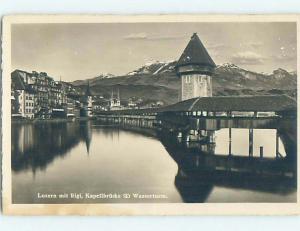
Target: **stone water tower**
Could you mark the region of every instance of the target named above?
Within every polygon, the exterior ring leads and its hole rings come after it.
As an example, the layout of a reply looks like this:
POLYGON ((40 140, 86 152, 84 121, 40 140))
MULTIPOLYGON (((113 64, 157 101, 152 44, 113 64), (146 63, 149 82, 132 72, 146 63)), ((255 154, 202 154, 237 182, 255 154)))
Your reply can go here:
POLYGON ((180 101, 186 100, 191 98, 200 97, 212 97, 212 81, 211 77, 214 72, 216 66, 214 62, 203 45, 196 33, 194 33, 191 38, 187 46, 179 59, 176 66, 176 70, 177 74, 181 79, 181 90, 179 96, 180 101))

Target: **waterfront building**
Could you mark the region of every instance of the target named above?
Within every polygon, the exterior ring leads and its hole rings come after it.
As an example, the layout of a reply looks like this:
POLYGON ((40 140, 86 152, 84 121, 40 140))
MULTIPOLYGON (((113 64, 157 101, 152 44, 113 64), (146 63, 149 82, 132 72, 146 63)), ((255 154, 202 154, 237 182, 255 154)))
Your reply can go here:
POLYGON ((177 75, 181 78, 181 87, 179 97, 181 101, 197 97, 212 97, 212 82, 211 77, 213 73, 216 66, 214 62, 210 56, 196 33, 194 33, 191 38, 187 46, 182 54, 179 59, 176 66, 177 75))
POLYGON ((11 106, 12 116, 16 117, 33 118, 61 118, 70 117, 79 118, 80 116, 86 116, 91 117, 93 109, 93 96, 92 96, 89 84, 88 85, 85 93, 83 95, 81 89, 69 83, 61 81, 56 81, 45 72, 39 72, 34 71, 31 73, 20 70, 16 70, 11 73, 12 80, 11 93, 11 106))
POLYGON ((32 73, 20 70, 16 70, 11 73, 12 80, 11 105, 12 116, 19 117, 34 118, 61 118, 70 117, 79 118, 80 116, 91 117, 93 112, 93 96, 91 92, 89 83, 84 94, 79 87, 74 86, 70 83, 61 81, 56 81, 46 73, 33 71, 32 73))
POLYGON ((57 81, 56 84, 57 90, 58 88, 57 99, 58 105, 63 106, 65 106, 67 103, 67 94, 66 87, 65 83, 60 80, 61 81, 57 81))
MULTIPOLYGON (((62 91, 61 87, 56 83, 52 77, 48 76, 46 72, 41 72, 39 73, 35 71, 31 73, 25 71, 19 70, 15 70, 12 74, 12 90, 14 84, 19 81, 23 82, 24 88, 29 92, 35 92, 35 99, 33 103, 33 110, 30 108, 28 108, 28 111, 33 111, 36 117, 46 118, 50 118, 53 109, 62 109, 62 104, 61 97, 62 91)), ((28 100, 33 97, 28 95, 28 100)), ((28 102, 28 105, 32 105, 32 102, 28 102)), ((26 109, 25 112, 26 114, 26 109)))
POLYGON ((52 113, 52 109, 57 107, 58 106, 59 90, 58 90, 55 82, 52 77, 48 76, 46 72, 42 72, 38 74, 36 74, 36 83, 32 86, 36 89, 37 93, 37 110, 42 118, 50 118, 52 113))
POLYGON ((107 111, 108 109, 109 99, 106 99, 102 96, 100 96, 96 98, 93 102, 93 112, 98 111, 107 111))
POLYGON ((131 108, 137 108, 137 104, 134 100, 133 98, 130 98, 128 102, 128 107, 131 108))
POLYGON ((20 117, 32 119, 34 118, 35 110, 35 91, 28 86, 26 86, 23 79, 21 75, 15 74, 13 75, 12 76, 12 92, 11 96, 12 108, 12 116, 15 117, 20 117))
POLYGON ((67 102, 65 107, 66 115, 67 118, 79 118, 80 116, 80 104, 79 97, 76 95, 68 94, 66 99, 66 103, 67 102))
MULTIPOLYGON (((74 95, 79 97, 81 93, 79 89, 73 86, 72 84, 61 81, 56 81, 45 72, 40 72, 32 71, 32 73, 20 70, 16 70, 11 73, 12 79, 12 89, 11 96, 12 108, 12 114, 21 114, 17 112, 17 102, 21 100, 21 98, 26 100, 26 96, 23 97, 20 89, 16 89, 15 86, 16 85, 27 94, 27 101, 28 108, 24 109, 22 107, 18 110, 25 110, 24 113, 28 112, 27 113, 26 117, 48 118, 55 117, 61 117, 67 114, 66 107, 68 102, 67 95, 74 95), (34 101, 32 95, 34 92, 34 101), (22 83, 20 86, 20 82, 22 83)), ((19 116, 25 117, 25 114, 19 116)))

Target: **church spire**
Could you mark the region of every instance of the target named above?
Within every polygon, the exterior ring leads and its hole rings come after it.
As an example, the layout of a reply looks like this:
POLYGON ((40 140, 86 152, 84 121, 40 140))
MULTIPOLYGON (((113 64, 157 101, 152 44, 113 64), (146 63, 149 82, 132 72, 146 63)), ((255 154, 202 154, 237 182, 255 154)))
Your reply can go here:
POLYGON ((92 96, 92 93, 91 93, 89 81, 88 81, 85 94, 87 96, 92 96))

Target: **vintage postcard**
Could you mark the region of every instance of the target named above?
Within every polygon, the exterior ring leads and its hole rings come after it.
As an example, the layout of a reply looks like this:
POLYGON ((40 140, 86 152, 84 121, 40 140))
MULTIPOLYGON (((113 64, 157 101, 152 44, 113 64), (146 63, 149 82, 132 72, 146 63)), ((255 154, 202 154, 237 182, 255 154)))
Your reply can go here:
POLYGON ((297 139, 297 72, 299 68, 299 15, 86 15, 16 15, 3 17, 3 56, 2 142, 3 158, 3 214, 24 215, 250 215, 290 215, 299 214, 297 139))

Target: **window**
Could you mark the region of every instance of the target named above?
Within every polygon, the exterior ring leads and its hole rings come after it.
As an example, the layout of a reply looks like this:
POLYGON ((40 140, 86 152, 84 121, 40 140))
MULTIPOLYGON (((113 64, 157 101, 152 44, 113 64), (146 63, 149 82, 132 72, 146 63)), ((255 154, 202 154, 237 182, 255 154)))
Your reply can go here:
POLYGON ((203 79, 202 76, 198 76, 198 82, 201 83, 203 79))
POLYGON ((190 75, 186 75, 185 77, 185 81, 186 83, 190 83, 191 79, 191 76, 190 75))

